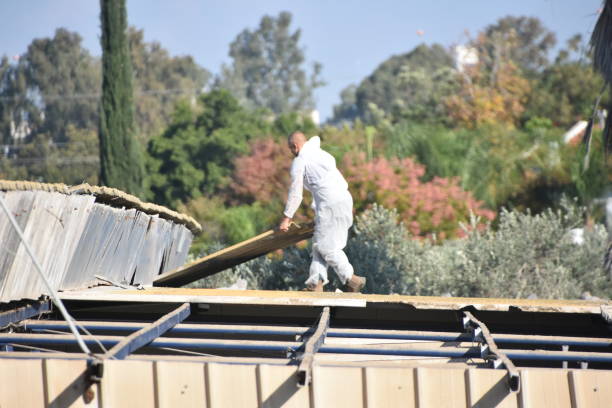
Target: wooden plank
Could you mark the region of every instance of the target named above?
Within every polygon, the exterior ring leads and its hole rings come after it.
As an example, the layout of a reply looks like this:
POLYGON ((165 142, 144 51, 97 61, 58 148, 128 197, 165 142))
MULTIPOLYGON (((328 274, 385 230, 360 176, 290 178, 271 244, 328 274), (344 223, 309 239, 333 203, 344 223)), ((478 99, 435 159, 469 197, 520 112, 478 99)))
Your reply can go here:
POLYGON ((155 364, 156 393, 158 403, 157 408, 188 407, 197 407, 206 408, 205 372, 203 363, 157 361, 155 364))
POLYGON ((45 402, 45 397, 43 373, 41 360, 4 359, 0 361, 0 407, 5 408, 38 407, 44 406, 45 402))
POLYGON ((574 408, 581 408, 585 407, 594 408, 609 408, 612 404, 612 372, 600 370, 569 370, 570 383, 573 387, 575 401, 574 408))
POLYGON ((225 304, 277 305, 302 306, 325 306, 366 307, 366 299, 352 294, 300 292, 248 290, 168 288, 155 288, 143 290, 97 290, 67 291, 59 293, 60 300, 69 300, 124 302, 195 303, 225 304))
POLYGON ((601 305, 610 301, 506 299, 484 298, 458 298, 422 296, 387 295, 322 292, 324 293, 250 290, 205 289, 181 288, 148 288, 144 290, 95 290, 67 291, 60 293, 60 298, 70 300, 161 302, 183 303, 187 301, 194 303, 232 303, 334 306, 365 307, 366 303, 373 304, 395 304, 404 307, 411 306, 417 309, 438 310, 461 310, 472 305, 476 310, 507 311, 514 308, 524 311, 552 313, 594 314, 599 316, 601 312, 601 305))
POLYGON ((102 391, 101 400, 102 407, 109 408, 118 408, 151 407, 155 406, 155 391, 153 367, 153 362, 141 361, 109 360, 104 362, 104 373, 101 384, 102 391))
POLYGON ((301 226, 292 224, 288 232, 269 230, 259 235, 199 259, 175 270, 162 274, 154 280, 153 285, 160 286, 179 287, 247 261, 275 250, 283 248, 309 238, 313 235, 314 228, 312 224, 301 226))
POLYGON ((164 315, 159 319, 124 338, 112 347, 109 351, 104 354, 103 358, 108 359, 123 359, 128 355, 139 348, 145 346, 188 317, 191 312, 189 303, 185 303, 173 311, 164 315))
POLYGON ((236 365, 212 363, 207 363, 206 377, 209 408, 239 407, 243 408, 254 407, 258 407, 259 400, 255 365, 236 365))
POLYGON ((294 366, 283 366, 259 365, 257 368, 259 392, 260 399, 259 403, 261 408, 273 408, 277 407, 296 408, 308 408, 310 405, 309 387, 298 387, 297 382, 296 370, 294 366))
POLYGON ((465 408, 467 405, 467 397, 464 370, 452 368, 428 368, 420 367, 415 369, 417 377, 418 389, 418 407, 457 408, 465 408))
POLYGON ((399 407, 412 408, 416 407, 416 395, 414 385, 414 370, 410 368, 383 368, 365 367, 364 372, 365 377, 364 381, 366 389, 366 407, 399 407))
POLYGON ((562 370, 540 369, 532 368, 530 369, 521 369, 520 371, 522 388, 519 397, 521 400, 521 408, 555 407, 556 408, 572 408, 569 384, 568 375, 566 370, 562 370))
POLYGON ((330 313, 330 308, 325 306, 321 314, 314 333, 308 337, 304 347, 304 352, 299 357, 300 363, 298 367, 298 381, 300 386, 308 385, 311 381, 312 369, 315 354, 317 353, 325 340, 326 332, 329 327, 330 313))
POLYGON ((93 385, 87 381, 87 363, 83 360, 69 360, 45 359, 43 361, 46 403, 48 407, 97 407, 99 403, 99 389, 98 385, 93 385))
POLYGON ((497 407, 502 408, 514 408, 518 407, 518 394, 510 392, 507 382, 507 373, 503 370, 469 368, 465 371, 466 375, 466 384, 468 395, 468 406, 475 408, 497 407))
POLYGON ((313 408, 323 408, 327 407, 342 408, 357 408, 366 406, 363 379, 363 369, 360 367, 337 367, 327 366, 323 367, 315 365, 313 371, 312 389, 313 395, 313 408))

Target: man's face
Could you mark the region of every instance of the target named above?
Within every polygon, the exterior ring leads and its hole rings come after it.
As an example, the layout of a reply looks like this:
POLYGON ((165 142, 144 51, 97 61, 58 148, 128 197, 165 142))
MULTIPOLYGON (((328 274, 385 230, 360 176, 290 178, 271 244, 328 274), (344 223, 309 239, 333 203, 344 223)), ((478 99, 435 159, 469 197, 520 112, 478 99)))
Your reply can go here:
POLYGON ((294 157, 298 157, 297 156, 299 152, 299 149, 297 145, 294 141, 290 140, 288 143, 288 146, 290 150, 294 157))

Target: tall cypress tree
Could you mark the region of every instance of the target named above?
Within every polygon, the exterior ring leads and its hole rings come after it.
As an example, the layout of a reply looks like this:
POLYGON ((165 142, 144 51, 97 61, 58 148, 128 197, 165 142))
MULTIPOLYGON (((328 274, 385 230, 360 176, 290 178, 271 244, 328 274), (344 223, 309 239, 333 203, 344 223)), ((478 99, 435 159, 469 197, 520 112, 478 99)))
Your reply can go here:
POLYGON ((144 173, 139 145, 134 136, 134 110, 132 80, 132 74, 127 29, 127 16, 125 0, 100 0, 101 8, 101 21, 102 33, 101 40, 103 56, 102 61, 102 97, 100 111, 99 136, 100 140, 101 184, 117 188, 137 195, 143 192, 142 184, 144 173))

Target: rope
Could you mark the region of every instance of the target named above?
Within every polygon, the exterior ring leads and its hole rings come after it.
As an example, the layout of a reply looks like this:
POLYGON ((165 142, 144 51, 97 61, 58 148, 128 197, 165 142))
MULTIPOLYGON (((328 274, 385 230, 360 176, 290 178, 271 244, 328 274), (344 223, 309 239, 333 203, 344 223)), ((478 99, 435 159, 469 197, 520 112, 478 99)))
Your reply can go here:
POLYGON ((53 302, 60 311, 62 315, 69 325, 71 331, 75 337, 79 346, 83 352, 93 357, 93 354, 87 346, 75 325, 74 320, 67 310, 48 280, 43 271, 42 267, 33 252, 29 244, 25 238, 21 229, 6 204, 3 196, 0 193, 0 204, 15 230, 23 243, 26 250, 33 262, 36 270, 43 281, 53 302))

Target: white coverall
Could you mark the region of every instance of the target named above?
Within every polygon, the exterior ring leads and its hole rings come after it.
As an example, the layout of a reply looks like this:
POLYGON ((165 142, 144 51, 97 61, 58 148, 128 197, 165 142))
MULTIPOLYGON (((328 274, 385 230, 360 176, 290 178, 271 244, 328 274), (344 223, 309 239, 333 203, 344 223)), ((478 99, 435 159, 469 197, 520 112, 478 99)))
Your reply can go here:
POLYGON ((320 279, 324 284, 328 283, 327 274, 328 265, 334 269, 343 284, 353 276, 353 268, 343 250, 347 243, 348 231, 353 222, 352 211, 353 201, 348 189, 348 184, 336 167, 335 159, 328 153, 320 148, 320 140, 319 136, 314 136, 304 144, 291 166, 291 184, 284 212, 285 217, 292 218, 302 201, 303 187, 313 194, 313 208, 315 212, 315 229, 313 238, 312 253, 313 258, 310 266, 309 277, 306 281, 306 285, 316 285, 320 279))

